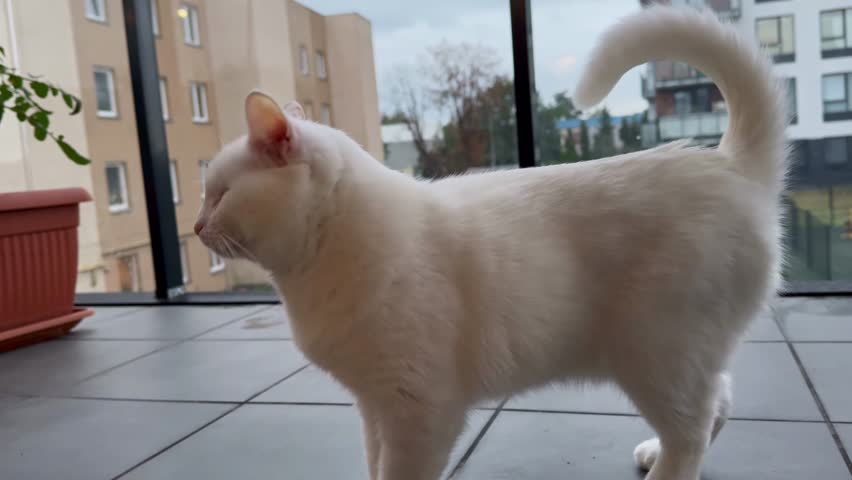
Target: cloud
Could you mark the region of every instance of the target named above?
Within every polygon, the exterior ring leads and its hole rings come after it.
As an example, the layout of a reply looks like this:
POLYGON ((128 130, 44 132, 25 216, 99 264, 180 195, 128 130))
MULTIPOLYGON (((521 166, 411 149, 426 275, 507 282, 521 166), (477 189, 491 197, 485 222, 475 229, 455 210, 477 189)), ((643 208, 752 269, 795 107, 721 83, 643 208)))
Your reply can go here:
POLYGON ((558 58, 557 57, 554 67, 557 73, 564 74, 572 70, 576 66, 577 62, 577 58, 573 55, 564 55, 558 58))

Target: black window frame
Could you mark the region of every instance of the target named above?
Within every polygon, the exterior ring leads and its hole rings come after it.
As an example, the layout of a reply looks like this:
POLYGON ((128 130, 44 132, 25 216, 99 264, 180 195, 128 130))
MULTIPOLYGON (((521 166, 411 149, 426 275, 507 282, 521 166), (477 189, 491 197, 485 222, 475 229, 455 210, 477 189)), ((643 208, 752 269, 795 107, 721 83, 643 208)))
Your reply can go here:
POLYGON ((848 56, 852 56, 852 45, 846 45, 846 41, 847 29, 851 27, 846 24, 846 17, 847 11, 852 11, 852 7, 847 8, 842 8, 820 11, 819 21, 820 27, 820 44, 821 58, 834 58, 848 56), (823 15, 831 14, 834 13, 841 13, 842 22, 843 22, 842 37, 829 37, 828 40, 842 38, 845 47, 828 49, 823 48, 822 44, 827 38, 823 36, 822 21, 823 15))
POLYGON ((793 41, 793 51, 788 53, 780 52, 782 53, 772 54, 772 59, 774 63, 788 63, 795 62, 796 56, 796 46, 795 39, 796 35, 795 20, 795 15, 791 14, 781 14, 783 15, 778 15, 759 17, 755 18, 755 34, 758 38, 758 43, 760 43, 758 26, 761 22, 776 20, 776 30, 780 45, 783 45, 783 41, 781 25, 781 20, 785 18, 791 18, 793 41))
MULTIPOLYGON (((852 78, 852 71, 848 72, 840 72, 826 73, 821 76, 821 89, 823 117, 823 121, 827 122, 848 120, 852 120, 852 105, 850 105, 850 96, 852 93, 848 87, 849 86, 850 78, 852 78), (843 76, 844 100, 846 110, 838 112, 827 112, 826 109, 825 91, 823 87, 823 84, 826 77, 833 77, 836 76, 843 76)), ((840 102, 840 100, 832 100, 829 102, 840 102)))

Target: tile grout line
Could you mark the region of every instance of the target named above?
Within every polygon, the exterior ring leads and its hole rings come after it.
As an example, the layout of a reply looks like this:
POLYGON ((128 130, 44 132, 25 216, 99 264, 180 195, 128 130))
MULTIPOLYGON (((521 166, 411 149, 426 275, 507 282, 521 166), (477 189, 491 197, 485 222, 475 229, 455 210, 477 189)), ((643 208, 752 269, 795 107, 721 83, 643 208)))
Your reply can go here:
POLYGON ((491 426, 502 411, 503 406, 507 403, 508 399, 507 397, 496 407, 485 424, 455 466, 451 469, 450 473, 446 478, 450 480, 454 479, 470 458, 481 441, 487 433, 491 426))
POLYGON ((219 415, 197 428, 149 456, 122 472, 112 478, 112 480, 118 480, 143 465, 190 438, 240 408, 248 404, 255 398, 265 393, 276 386, 306 369, 311 364, 306 364, 288 374, 281 379, 255 393, 242 402, 238 403, 219 415))
MULTIPOLYGON (((187 343, 194 340, 199 337, 217 329, 222 328, 238 321, 258 312, 266 310, 266 308, 259 308, 239 316, 229 321, 211 328, 202 331, 192 336, 183 339, 173 340, 164 340, 168 343, 152 351, 125 361, 84 378, 74 383, 70 386, 74 387, 84 382, 111 372, 136 361, 179 345, 187 343)), ((148 340, 152 342, 157 340, 148 340)))
POLYGON ((773 318, 776 324, 785 340, 789 350, 790 351, 811 394, 835 444, 846 466, 849 473, 852 474, 852 460, 847 452, 836 428, 829 416, 827 410, 818 393, 815 386, 793 344, 779 322, 774 309, 773 310, 773 318))

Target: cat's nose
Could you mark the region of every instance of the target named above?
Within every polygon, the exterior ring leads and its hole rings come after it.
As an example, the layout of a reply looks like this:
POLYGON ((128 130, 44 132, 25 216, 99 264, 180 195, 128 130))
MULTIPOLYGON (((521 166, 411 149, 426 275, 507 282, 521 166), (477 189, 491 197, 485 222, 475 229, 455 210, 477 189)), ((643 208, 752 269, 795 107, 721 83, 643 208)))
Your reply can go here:
POLYGON ((196 235, 199 235, 203 229, 204 227, 204 223, 200 220, 196 222, 194 226, 194 231, 196 235))

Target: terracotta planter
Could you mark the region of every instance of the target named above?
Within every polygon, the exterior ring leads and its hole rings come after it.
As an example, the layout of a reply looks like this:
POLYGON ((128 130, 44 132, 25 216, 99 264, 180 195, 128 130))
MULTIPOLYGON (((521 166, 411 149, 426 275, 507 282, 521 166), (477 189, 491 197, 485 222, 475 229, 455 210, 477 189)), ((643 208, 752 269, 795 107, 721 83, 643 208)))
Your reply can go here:
POLYGON ((91 200, 90 194, 79 188, 70 188, 0 194, 0 352, 8 350, 66 333, 84 318, 92 314, 90 309, 74 309, 74 299, 78 260, 79 203, 91 200))

